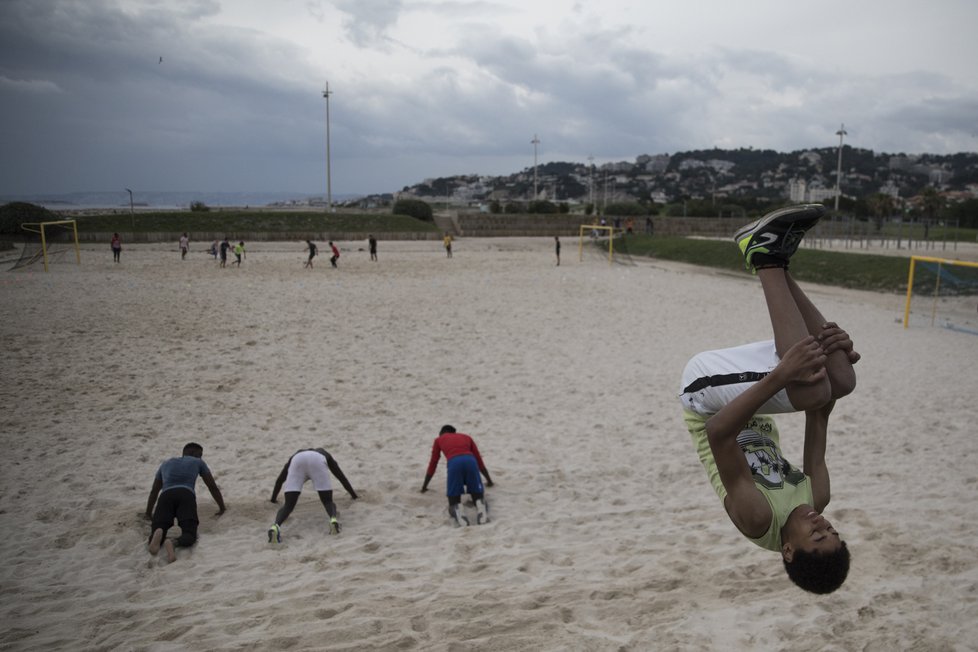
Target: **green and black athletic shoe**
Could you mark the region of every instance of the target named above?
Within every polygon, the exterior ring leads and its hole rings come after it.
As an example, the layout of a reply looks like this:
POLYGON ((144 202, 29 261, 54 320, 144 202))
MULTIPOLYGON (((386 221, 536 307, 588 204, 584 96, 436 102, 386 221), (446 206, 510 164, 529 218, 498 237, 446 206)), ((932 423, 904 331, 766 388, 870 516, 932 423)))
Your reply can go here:
POLYGON ((336 518, 331 518, 329 528, 330 526, 330 534, 335 535, 340 533, 340 524, 336 518))
POLYGON ((273 524, 267 531, 269 543, 281 543, 282 538, 281 535, 281 531, 279 525, 273 524))
POLYGON ((746 268, 753 271, 760 267, 771 266, 786 267, 788 259, 796 252, 801 241, 807 231, 817 224, 825 213, 825 207, 820 204, 804 204, 779 209, 768 214, 758 220, 743 227, 737 232, 734 238, 744 256, 746 268), (754 260, 759 255, 759 260, 754 260))

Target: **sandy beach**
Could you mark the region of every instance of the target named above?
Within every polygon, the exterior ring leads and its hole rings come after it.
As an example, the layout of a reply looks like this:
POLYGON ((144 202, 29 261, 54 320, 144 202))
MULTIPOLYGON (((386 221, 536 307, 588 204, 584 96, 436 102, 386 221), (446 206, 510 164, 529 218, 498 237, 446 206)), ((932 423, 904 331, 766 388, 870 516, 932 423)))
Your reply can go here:
MULTIPOLYGON (((242 268, 221 269, 197 242, 183 262, 174 243, 126 247, 116 265, 107 246, 83 248, 81 267, 68 261, 0 275, 2 357, 0 439, 5 452, 0 487, 0 650, 868 650, 972 650, 978 648, 978 407, 978 336, 937 327, 902 328, 903 297, 804 285, 826 316, 848 330, 861 354, 856 392, 839 403, 830 422, 828 456, 833 499, 826 511, 854 554, 847 584, 830 596, 806 595, 787 580, 778 555, 754 547, 729 523, 693 451, 677 399, 681 368, 695 352, 771 337, 767 313, 756 278, 652 260, 610 265, 598 250, 578 260, 576 240, 565 239, 562 266, 554 266, 551 238, 462 239, 447 260, 440 242, 380 242, 379 262, 370 262, 364 242, 342 243, 338 270, 321 254, 312 270, 303 268, 304 243, 250 243, 242 268), (141 518, 156 468, 189 441, 198 441, 229 506, 222 517, 199 481, 200 541, 171 564, 145 550, 150 525, 141 518), (446 422, 475 438, 496 484, 489 490, 491 524, 453 528, 445 509, 443 459, 428 493, 419 493, 433 438, 446 422), (277 506, 268 502, 276 475, 292 452, 317 445, 330 450, 361 497, 356 502, 335 486, 343 532, 328 537, 325 513, 308 484, 276 547, 265 540, 277 506)), ((785 455, 800 465, 804 415, 779 418, 785 455)))

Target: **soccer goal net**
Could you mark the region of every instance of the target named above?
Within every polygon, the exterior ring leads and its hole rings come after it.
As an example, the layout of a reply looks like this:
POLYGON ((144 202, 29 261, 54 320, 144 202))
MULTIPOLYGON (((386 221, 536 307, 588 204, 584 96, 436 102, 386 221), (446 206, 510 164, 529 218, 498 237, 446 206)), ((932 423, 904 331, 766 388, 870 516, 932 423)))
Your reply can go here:
POLYGON ((615 241, 615 230, 613 226, 591 224, 587 225, 580 225, 579 238, 579 260, 583 262, 583 255, 585 240, 587 238, 598 242, 603 245, 606 240, 608 253, 608 259, 609 265, 613 260, 615 241))
POLYGON ((929 257, 912 256, 910 260, 907 293, 904 314, 904 327, 917 326, 941 326, 955 330, 978 334, 978 263, 929 257))
POLYGON ((26 232, 22 251, 20 256, 11 269, 19 269, 42 261, 44 270, 48 271, 50 263, 60 260, 67 254, 73 251, 75 263, 80 265, 80 254, 78 242, 77 224, 75 220, 63 220, 34 223, 27 223, 21 224, 21 228, 26 232))

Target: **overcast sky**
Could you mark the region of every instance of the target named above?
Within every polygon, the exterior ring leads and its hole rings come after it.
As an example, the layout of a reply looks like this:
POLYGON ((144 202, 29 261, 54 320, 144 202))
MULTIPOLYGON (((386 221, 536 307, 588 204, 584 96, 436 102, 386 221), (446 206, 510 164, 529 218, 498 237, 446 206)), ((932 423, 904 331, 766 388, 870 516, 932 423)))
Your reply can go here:
POLYGON ((0 194, 119 189, 326 192, 326 103, 321 92, 329 81, 332 194, 391 192, 433 176, 512 173, 533 165, 535 133, 539 161, 631 161, 638 155, 706 148, 755 147, 784 151, 837 145, 839 124, 845 122, 847 144, 880 152, 947 153, 978 150, 978 3, 973 0, 920 0, 788 2, 771 0, 0 0, 0 194))

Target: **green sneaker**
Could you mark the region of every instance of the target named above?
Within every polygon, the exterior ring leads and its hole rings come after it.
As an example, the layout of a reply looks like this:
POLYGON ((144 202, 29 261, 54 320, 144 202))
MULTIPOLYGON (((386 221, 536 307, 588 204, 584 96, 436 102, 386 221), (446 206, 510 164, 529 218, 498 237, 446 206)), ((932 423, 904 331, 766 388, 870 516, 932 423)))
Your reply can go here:
POLYGON ((786 267, 788 259, 796 252, 805 233, 815 225, 826 212, 822 204, 804 204, 779 209, 768 214, 758 220, 743 227, 735 234, 734 239, 744 256, 746 269, 755 270, 754 258, 755 254, 764 254, 765 260, 782 261, 786 267))
POLYGON ((268 540, 269 543, 281 543, 282 540, 280 526, 276 524, 274 524, 267 530, 268 540))
POLYGON ((336 518, 330 518, 330 534, 335 535, 340 533, 340 524, 336 518))

